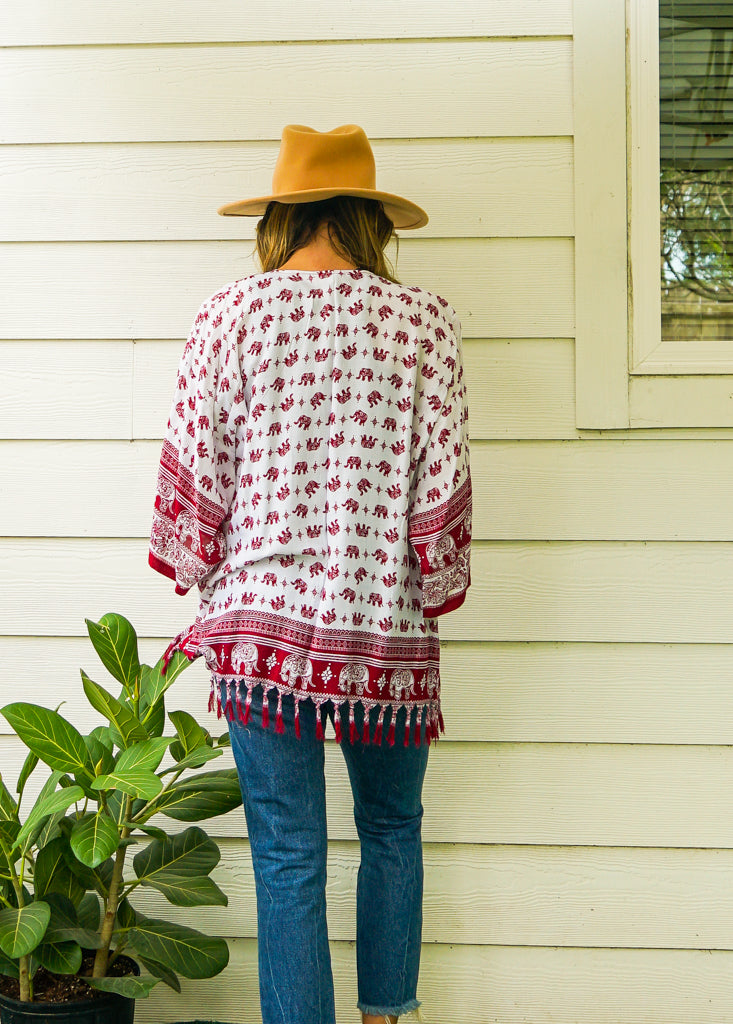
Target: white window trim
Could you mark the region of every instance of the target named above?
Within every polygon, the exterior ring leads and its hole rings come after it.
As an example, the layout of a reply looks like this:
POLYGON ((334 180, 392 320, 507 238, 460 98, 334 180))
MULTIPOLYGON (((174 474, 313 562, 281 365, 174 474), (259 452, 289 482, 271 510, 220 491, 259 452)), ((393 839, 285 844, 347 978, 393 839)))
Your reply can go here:
POLYGON ((587 429, 650 427, 733 427, 733 341, 710 344, 661 342, 659 249, 658 0, 575 0, 574 9, 576 376, 576 426, 587 429))

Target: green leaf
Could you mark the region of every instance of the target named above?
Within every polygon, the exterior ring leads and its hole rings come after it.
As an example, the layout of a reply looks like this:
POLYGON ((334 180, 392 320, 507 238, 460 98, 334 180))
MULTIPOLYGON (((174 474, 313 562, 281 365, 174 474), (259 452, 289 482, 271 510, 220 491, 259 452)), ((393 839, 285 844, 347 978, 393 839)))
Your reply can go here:
MULTIPOLYGON (((165 700, 162 696, 156 702, 145 716, 144 724, 149 736, 154 737, 159 737, 163 734, 166 723, 165 700)), ((143 715, 142 709, 140 715, 141 719, 143 715)))
POLYGON ((19 857, 19 853, 13 853, 15 839, 20 829, 18 821, 5 821, 0 822, 0 877, 0 890, 6 898, 13 892, 9 881, 12 875, 12 869, 19 857))
POLYGON ((143 797, 149 800, 158 794, 164 786, 155 773, 145 769, 131 769, 123 772, 116 769, 105 775, 100 775, 92 782, 91 787, 94 791, 116 789, 135 797, 143 797))
POLYGON ((133 822, 125 822, 126 827, 132 829, 136 829, 156 839, 167 840, 168 837, 166 832, 162 829, 156 826, 144 825, 133 822))
MULTIPOLYGON (((140 698, 140 707, 141 719, 146 722, 155 707, 176 678, 177 673, 174 668, 173 662, 170 663, 165 675, 161 672, 163 661, 162 656, 154 667, 145 665, 141 666, 140 698)), ((182 652, 174 652, 178 655, 182 652)), ((189 660, 183 656, 185 661, 189 660)))
MULTIPOLYGON (((49 924, 49 931, 52 927, 61 925, 66 926, 76 926, 78 922, 77 916, 77 912, 74 905, 70 899, 58 893, 51 893, 43 899, 49 905, 51 912, 51 920, 49 924)), ((51 937, 48 930, 45 937, 51 937)))
MULTIPOLYGON (((69 848, 66 853, 67 863, 70 869, 87 890, 93 890, 104 898, 108 894, 113 872, 114 863, 111 857, 105 861, 93 870, 80 862, 69 848)), ((72 832, 69 828, 69 837, 72 832)))
POLYGON ((98 929, 101 918, 101 911, 99 901, 95 892, 86 892, 77 906, 77 914, 79 925, 86 929, 94 930, 98 929))
POLYGON ((202 820, 223 814, 239 806, 242 802, 241 794, 236 769, 223 770, 204 773, 194 778, 179 781, 166 790, 155 803, 150 813, 158 811, 177 820, 192 821, 202 820))
POLYGON ((125 772, 132 769, 146 769, 154 772, 159 766, 171 739, 167 737, 155 737, 142 742, 136 743, 120 753, 114 769, 119 772, 125 772))
MULTIPOLYGON (((181 650, 175 650, 169 662, 164 675, 164 679, 167 683, 166 690, 176 678, 186 669, 190 666, 191 662, 181 650)), ((154 668, 162 671, 163 660, 164 656, 161 656, 154 668)))
POLYGON ((18 820, 18 810, 16 802, 12 797, 0 776, 0 820, 18 820))
POLYGON ((181 988, 180 981, 175 973, 164 965, 140 956, 139 959, 143 966, 148 970, 150 974, 160 979, 176 992, 181 993, 181 988))
POLYGON ((114 758, 113 751, 93 735, 83 737, 89 751, 97 775, 110 771, 114 765, 114 758))
POLYGON ((122 739, 122 746, 127 747, 135 742, 148 740, 148 736, 146 731, 130 711, 107 691, 88 677, 85 672, 81 670, 84 690, 88 699, 94 708, 109 720, 122 739))
MULTIPOLYGON (((187 755, 183 756, 183 749, 180 743, 175 741, 176 745, 180 750, 181 758, 176 765, 170 767, 158 773, 162 776, 184 769, 201 767, 205 763, 222 755, 224 750, 213 749, 207 745, 198 748, 187 755)), ((170 751, 173 753, 173 744, 170 751)))
MULTIPOLYGON (((170 746, 170 753, 176 762, 180 762, 186 755, 185 749, 179 740, 175 738, 170 746)), ((177 770, 177 764, 163 772, 162 774, 177 770)))
POLYGON ((45 900, 51 907, 51 918, 44 937, 44 944, 49 943, 58 944, 72 941, 85 948, 91 949, 100 947, 102 943, 100 934, 95 930, 84 927, 80 924, 74 904, 67 898, 57 893, 50 893, 45 900))
POLYGON ((29 751, 22 768, 17 782, 16 789, 18 793, 18 800, 20 801, 28 779, 39 762, 38 756, 31 751, 29 751))
POLYGON ((175 728, 186 755, 206 744, 207 732, 196 721, 191 715, 184 711, 172 711, 167 714, 175 728))
POLYGON ((132 624, 121 615, 114 613, 104 614, 98 623, 85 619, 91 641, 101 660, 112 676, 128 688, 132 689, 134 682, 140 671, 137 636, 132 624))
MULTIPOLYGON (((118 790, 114 790, 107 795, 107 809, 109 813, 113 818, 120 828, 126 817, 128 799, 127 795, 118 790)), ((134 817, 147 803, 146 799, 138 798, 133 798, 132 802, 132 806, 129 812, 130 818, 134 817)))
POLYGON ((144 879, 142 884, 157 889, 174 905, 187 907, 211 905, 218 905, 225 906, 229 903, 226 894, 207 876, 191 877, 187 875, 179 875, 172 872, 160 872, 152 877, 144 879))
POLYGON ((81 900, 85 892, 84 888, 76 877, 71 871, 66 862, 65 853, 68 847, 68 842, 65 836, 60 836, 51 841, 40 850, 36 857, 33 879, 34 893, 36 898, 45 896, 50 893, 58 893, 66 897, 74 904, 81 900))
POLYGON ((17 979, 19 979, 19 966, 18 962, 13 960, 8 957, 0 950, 0 974, 17 979))
POLYGON ((78 973, 82 962, 82 949, 76 941, 61 941, 57 942, 44 942, 37 951, 42 966, 53 973, 61 975, 65 974, 69 975, 78 973))
POLYGON ((86 982, 94 988, 107 992, 113 992, 131 999, 144 998, 149 996, 150 992, 158 983, 158 979, 153 977, 149 978, 143 978, 130 975, 122 977, 85 978, 86 982))
POLYGON ((71 832, 71 847, 74 854, 81 863, 91 868, 95 868, 112 855, 117 848, 120 836, 115 822, 103 811, 87 815, 75 824, 71 832))
POLYGON ((151 878, 161 872, 170 872, 191 877, 208 874, 220 861, 220 851, 216 843, 200 828, 193 826, 179 834, 149 843, 146 848, 137 853, 132 862, 138 879, 151 878))
POLYGON ((80 786, 72 786, 65 789, 60 789, 37 801, 17 837, 15 845, 18 850, 25 850, 33 839, 33 834, 38 831, 48 817, 57 813, 63 812, 72 804, 83 798, 84 793, 80 786))
POLYGON ((19 909, 7 908, 0 911, 0 949, 8 956, 15 959, 28 954, 41 943, 50 919, 51 911, 47 902, 36 901, 19 909))
POLYGON ((0 711, 27 747, 53 769, 73 772, 89 782, 94 775, 94 767, 83 738, 79 732, 57 712, 28 703, 15 703, 4 706, 0 711))
POLYGON ((128 929, 134 927, 137 922, 137 914, 127 898, 125 896, 119 903, 117 908, 116 919, 117 929, 128 929))
POLYGON ((147 919, 128 933, 128 942, 141 956, 162 964, 184 977, 192 979, 210 978, 218 974, 227 966, 229 955, 227 943, 223 938, 206 936, 191 928, 161 920, 147 919))
POLYGON ((62 834, 60 826, 65 817, 64 812, 59 811, 47 818, 38 832, 34 839, 33 834, 28 839, 26 848, 30 850, 33 845, 40 849, 44 847, 55 838, 62 834))
POLYGON ((111 731, 109 726, 100 725, 95 727, 89 735, 112 751, 114 747, 114 743, 111 735, 111 731))

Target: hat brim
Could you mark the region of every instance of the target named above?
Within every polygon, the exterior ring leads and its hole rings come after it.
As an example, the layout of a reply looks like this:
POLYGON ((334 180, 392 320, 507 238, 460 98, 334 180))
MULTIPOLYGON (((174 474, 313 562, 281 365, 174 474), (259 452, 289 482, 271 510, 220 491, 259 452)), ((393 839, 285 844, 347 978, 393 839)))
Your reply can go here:
POLYGON ((382 201, 386 213, 397 229, 416 229, 428 224, 428 215, 422 208, 408 200, 394 194, 370 189, 348 188, 322 188, 260 197, 227 204, 218 209, 218 214, 225 216, 263 216, 270 201, 299 204, 318 201, 341 195, 361 197, 382 201))

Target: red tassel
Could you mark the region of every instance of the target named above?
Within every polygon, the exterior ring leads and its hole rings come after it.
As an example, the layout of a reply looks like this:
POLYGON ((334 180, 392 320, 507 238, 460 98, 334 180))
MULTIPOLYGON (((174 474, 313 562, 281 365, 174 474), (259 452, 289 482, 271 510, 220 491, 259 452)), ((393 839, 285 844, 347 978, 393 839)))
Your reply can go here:
POLYGON ((278 695, 278 699, 276 719, 276 726, 275 730, 277 734, 283 734, 285 730, 282 712, 282 695, 279 691, 278 695))
POLYGON ((370 732, 369 715, 369 711, 365 710, 364 715, 364 724, 363 728, 362 743, 367 746, 370 742, 370 732))
POLYGON ((224 715, 230 722, 233 718, 233 706, 232 702, 231 693, 229 693, 224 708, 224 715))
POLYGON ((384 713, 384 706, 380 706, 380 709, 377 723, 375 730, 373 741, 374 745, 381 745, 383 717, 384 713))
POLYGON ((390 746, 394 746, 395 738, 395 730, 396 714, 394 713, 394 709, 392 709, 393 712, 390 726, 387 738, 387 741, 390 746))
POLYGON ((405 747, 409 747, 410 739, 410 723, 412 712, 411 708, 406 708, 405 731, 403 745, 405 747))
MULTIPOLYGON (((439 726, 440 732, 444 732, 445 730, 444 722, 441 710, 439 708, 438 714, 439 726)), ((436 740, 437 738, 437 732, 436 734, 436 740)))
POLYGON ((324 734, 322 721, 321 716, 321 709, 319 704, 316 709, 316 738, 319 740, 324 740, 324 734))
POLYGON ((299 712, 299 701, 295 700, 295 719, 294 724, 295 734, 298 739, 301 739, 301 730, 299 712))
POLYGON ((243 724, 248 724, 251 719, 251 708, 252 690, 248 689, 245 707, 245 711, 243 720, 243 724))
POLYGON ((350 743, 353 745, 357 740, 357 732, 355 723, 354 712, 354 706, 352 703, 350 706, 349 733, 350 743))
POLYGON ((262 705, 262 714, 261 723, 263 728, 269 728, 269 697, 267 692, 263 690, 262 705))
POLYGON ((208 711, 213 713, 215 702, 214 685, 212 680, 212 684, 208 704, 208 711))
POLYGON ((342 740, 342 734, 340 716, 340 705, 336 705, 334 724, 336 742, 340 744, 342 740))
POLYGON ((216 709, 217 717, 219 720, 222 716, 222 711, 220 694, 217 688, 216 701, 216 709))

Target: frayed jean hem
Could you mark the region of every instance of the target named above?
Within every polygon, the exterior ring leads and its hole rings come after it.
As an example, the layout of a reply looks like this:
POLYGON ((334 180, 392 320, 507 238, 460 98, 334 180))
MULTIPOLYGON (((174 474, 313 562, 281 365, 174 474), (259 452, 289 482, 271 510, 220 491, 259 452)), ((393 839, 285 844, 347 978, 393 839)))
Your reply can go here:
MULTIPOLYGON (((378 1016, 400 1016, 417 1010, 420 1005, 422 1005, 420 1000, 412 999, 398 1006, 374 1006, 365 1004, 360 1001, 357 1002, 357 1008, 364 1014, 378 1016)), ((420 1020, 419 1013, 416 1019, 420 1020)))

